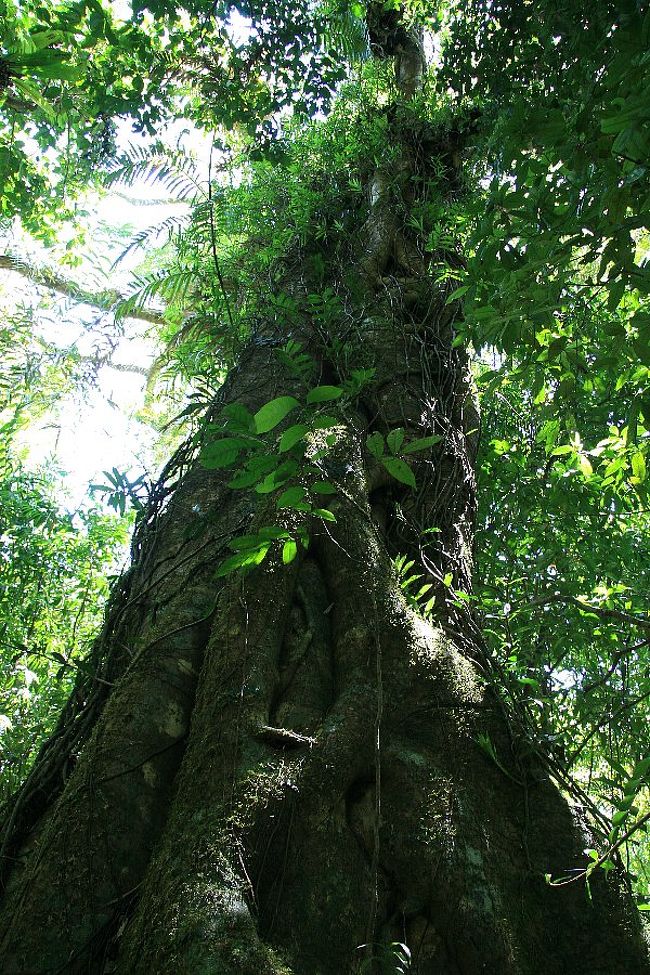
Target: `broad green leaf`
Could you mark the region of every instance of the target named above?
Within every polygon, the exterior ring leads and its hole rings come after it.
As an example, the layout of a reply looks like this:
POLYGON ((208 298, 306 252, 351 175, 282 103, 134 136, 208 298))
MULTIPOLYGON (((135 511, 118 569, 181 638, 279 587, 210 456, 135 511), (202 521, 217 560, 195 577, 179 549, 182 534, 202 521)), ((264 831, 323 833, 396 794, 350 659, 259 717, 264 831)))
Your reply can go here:
POLYGON ((336 486, 326 481, 320 481, 315 483, 311 486, 311 490, 318 494, 325 495, 332 494, 337 492, 336 486))
POLYGON ((315 418, 311 425, 313 430, 328 429, 335 426, 340 423, 340 420, 330 415, 324 415, 315 418))
POLYGON ((452 292, 446 299, 445 304, 448 305, 459 299, 468 292, 470 285, 463 285, 452 292))
POLYGON ((260 529, 258 534, 261 539, 265 541, 276 540, 289 537, 289 534, 286 529, 276 525, 272 525, 270 526, 265 526, 260 529))
POLYGON ((525 676, 518 677, 518 683, 536 688, 540 686, 539 682, 537 679, 525 676))
POLYGON ((378 459, 380 459, 384 452, 384 437, 379 432, 375 432, 367 438, 366 444, 369 451, 372 455, 378 459))
POLYGON ((256 550, 260 547, 261 540, 259 534, 250 534, 248 535, 243 535, 232 539, 228 544, 233 551, 256 550))
POLYGON ((246 470, 232 478, 228 483, 228 487, 233 489, 242 490, 251 487, 261 479, 262 475, 254 471, 246 470))
POLYGON ((266 544, 256 549, 241 551, 226 559, 218 568, 216 574, 217 578, 226 576, 240 569, 248 569, 260 564, 264 559, 269 551, 270 545, 266 544))
POLYGON ((384 456, 380 460, 388 472, 397 480, 407 485, 412 488, 416 487, 415 477, 411 468, 404 460, 396 457, 390 457, 384 456))
POLYGON ((222 411, 223 415, 227 418, 227 424, 229 429, 233 429, 239 432, 254 432, 255 424, 253 416, 242 404, 237 403, 233 403, 225 406, 222 411))
POLYGON ((313 387, 308 393, 306 397, 307 404, 314 404, 336 400, 342 396, 343 390, 341 387, 329 385, 313 387))
POLYGON ((641 483, 645 481, 646 477, 646 463, 644 455, 639 450, 636 453, 632 455, 631 462, 632 471, 637 483, 641 483))
POLYGON ((314 514, 319 516, 324 520, 330 522, 336 522, 336 518, 334 514, 330 511, 326 509, 314 508, 313 511, 314 514))
POLYGON ((285 482, 297 472, 298 466, 295 462, 291 461, 281 465, 275 470, 268 474, 255 488, 256 492, 260 494, 267 494, 282 486, 285 482))
POLYGON ((80 81, 84 76, 84 72, 83 68, 77 65, 64 64, 60 63, 54 63, 38 67, 34 70, 34 74, 40 77, 52 80, 60 80, 74 82, 80 81))
POLYGON ((297 399, 291 396, 281 396, 266 403, 254 416, 255 426, 256 432, 260 434, 267 433, 276 427, 289 413, 300 405, 297 399))
POLYGON ((229 467, 236 461, 243 448, 247 446, 247 442, 240 438, 226 437, 207 444, 202 450, 200 456, 200 462, 203 467, 207 469, 220 469, 229 467))
POLYGON ((292 539, 284 543, 282 551, 282 560, 284 564, 288 564, 295 559, 297 552, 297 543, 292 539))
POLYGON ((386 442, 390 452, 394 455, 398 453, 403 443, 405 435, 405 432, 403 428, 398 428, 389 432, 386 437, 386 442))
POLYGON ((593 473, 593 469, 592 465, 587 456, 583 452, 579 456, 579 464, 581 471, 585 477, 590 477, 593 473))
POLYGON ((309 426, 302 424, 294 424, 287 429, 282 435, 280 439, 278 449, 281 453, 289 450, 299 442, 310 430, 309 426))
POLYGON ((304 499, 306 492, 305 488, 301 486, 292 486, 283 492, 278 499, 276 503, 278 508, 289 507, 293 507, 304 499))
POLYGON ((402 450, 402 454, 408 454, 428 449, 443 439, 441 435, 431 435, 408 443, 402 450))

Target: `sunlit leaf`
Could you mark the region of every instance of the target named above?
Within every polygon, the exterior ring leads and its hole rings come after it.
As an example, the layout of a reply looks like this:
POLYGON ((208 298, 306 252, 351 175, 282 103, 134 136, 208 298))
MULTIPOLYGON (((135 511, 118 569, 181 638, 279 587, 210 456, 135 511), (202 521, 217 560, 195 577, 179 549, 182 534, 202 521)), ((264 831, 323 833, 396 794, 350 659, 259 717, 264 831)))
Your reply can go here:
POLYGON ((270 431, 276 427, 289 413, 300 405, 297 399, 291 396, 282 396, 266 403, 254 416, 256 433, 262 434, 270 431))
POLYGON ((306 399, 307 404, 314 404, 331 401, 338 399, 342 396, 343 390, 341 387, 329 385, 313 387, 307 394, 306 399))

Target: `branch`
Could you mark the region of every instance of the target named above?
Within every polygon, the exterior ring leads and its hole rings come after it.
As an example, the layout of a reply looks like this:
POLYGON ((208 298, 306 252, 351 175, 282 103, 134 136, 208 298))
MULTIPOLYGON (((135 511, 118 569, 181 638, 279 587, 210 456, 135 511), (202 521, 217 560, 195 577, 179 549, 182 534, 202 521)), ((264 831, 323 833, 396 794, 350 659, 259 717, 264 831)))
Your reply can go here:
POLYGON ((108 368, 117 372, 137 374, 146 378, 149 376, 150 369, 140 364, 113 362, 109 356, 105 357, 82 356, 79 361, 91 365, 96 370, 102 368, 108 368))
POLYGON ((576 597, 556 593, 552 595, 540 597, 529 601, 515 608, 513 613, 530 606, 542 606, 557 603, 573 605, 585 612, 591 613, 601 618, 622 621, 650 631, 650 618, 645 619, 619 610, 597 607, 582 601, 576 597))
POLYGON ((557 881, 550 881, 550 885, 555 887, 566 886, 584 877, 589 877, 593 871, 599 867, 630 838, 633 834, 644 826, 650 819, 650 812, 645 814, 628 828, 628 830, 614 843, 609 848, 606 852, 602 855, 586 869, 581 871, 571 878, 557 881))
POLYGON ((3 102, 1 107, 6 107, 17 113, 26 115, 36 110, 37 106, 34 104, 19 98, 9 95, 5 95, 3 102))
MULTIPOLYGON (((36 285, 61 294, 77 302, 90 305, 110 313, 119 301, 123 300, 123 296, 113 289, 97 293, 87 291, 74 282, 49 269, 35 266, 27 263, 9 254, 0 254, 0 270, 7 270, 21 275, 36 285)), ((131 311, 126 317, 157 325, 165 324, 163 313, 152 310, 140 309, 131 311)))

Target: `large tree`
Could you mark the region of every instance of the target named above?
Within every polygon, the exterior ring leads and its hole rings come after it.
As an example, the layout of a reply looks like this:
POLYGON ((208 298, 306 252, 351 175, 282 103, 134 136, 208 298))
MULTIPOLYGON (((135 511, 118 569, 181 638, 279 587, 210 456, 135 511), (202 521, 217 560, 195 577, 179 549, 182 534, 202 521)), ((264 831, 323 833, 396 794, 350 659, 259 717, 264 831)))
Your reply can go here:
MULTIPOLYGON (((603 4, 597 16, 580 4, 568 16, 546 2, 533 22, 529 5, 476 3, 447 15, 448 40, 437 89, 451 91, 433 107, 422 29, 402 8, 371 3, 366 14, 375 99, 345 102, 331 123, 340 149, 302 137, 304 227, 264 265, 268 292, 245 300, 219 260, 211 187, 202 213, 222 326, 230 341, 246 300, 249 329, 239 356, 195 435, 171 460, 137 523, 132 567, 116 586, 101 635, 56 728, 16 798, 5 834, 1 964, 6 973, 119 972, 338 975, 345 972, 411 970, 423 973, 647 973, 650 965, 637 914, 616 859, 616 832, 586 874, 584 849, 597 846, 592 822, 538 741, 530 741, 497 684, 472 602, 479 418, 466 338, 489 343, 533 372, 545 363, 548 386, 561 391, 567 351, 585 356, 561 329, 583 303, 605 289, 613 315, 626 286, 644 296, 647 273, 634 258, 648 181, 640 142, 647 137, 646 112, 633 70, 648 23, 635 4, 603 4), (626 38, 612 85, 626 85, 599 147, 585 145, 611 62, 598 35, 626 38), (471 142, 481 146, 481 182, 462 170, 471 142), (415 594, 403 571, 412 561, 427 589, 415 594), (462 218, 479 230, 472 244, 462 218), (591 288, 586 270, 600 260, 591 288), (472 250, 469 269, 459 238, 472 250)), ((223 121, 248 125, 270 183, 252 250, 294 215, 288 176, 291 153, 266 116, 295 100, 299 73, 316 78, 300 96, 316 108, 341 71, 323 50, 318 18, 307 5, 296 29, 283 5, 241 10, 252 18, 250 38, 238 48, 220 26, 231 56, 206 64, 208 28, 198 21, 195 83, 227 105, 223 121)), ((638 299, 627 337, 642 350, 646 318, 638 299)), ((188 37, 172 42, 170 59, 188 62, 188 37)), ((587 458, 575 438, 558 457, 587 458)), ((352 45, 355 24, 347 25, 340 48, 352 45)))

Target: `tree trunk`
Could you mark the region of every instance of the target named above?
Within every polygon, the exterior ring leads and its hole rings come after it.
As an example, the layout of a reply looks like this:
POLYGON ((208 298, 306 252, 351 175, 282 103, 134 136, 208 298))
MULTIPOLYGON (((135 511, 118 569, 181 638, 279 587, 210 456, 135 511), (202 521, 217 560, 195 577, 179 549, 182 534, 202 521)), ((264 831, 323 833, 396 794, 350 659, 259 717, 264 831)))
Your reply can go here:
MULTIPOLYGON (((357 399, 336 411, 336 442, 323 462, 337 491, 331 506, 336 523, 313 521, 310 548, 285 567, 274 553, 249 574, 216 578, 230 539, 269 523, 269 498, 227 487, 232 474, 176 458, 136 537, 134 568, 114 601, 95 653, 95 671, 83 678, 58 730, 17 801, 6 849, 11 865, 5 892, 0 956, 5 974, 318 975, 398 971, 397 953, 407 946, 418 975, 599 975, 646 975, 650 970, 637 916, 617 875, 593 875, 587 897, 584 881, 549 887, 544 875, 565 876, 583 866, 590 838, 582 817, 550 780, 538 755, 513 731, 480 663, 482 651, 470 613, 448 593, 470 591, 475 492, 473 466, 478 424, 464 352, 454 347, 454 322, 460 312, 405 223, 415 173, 427 165, 393 118, 390 138, 399 150, 373 177, 354 270, 356 294, 350 298, 350 273, 332 282, 347 310, 325 338, 305 311, 294 332, 319 365, 322 383, 338 381, 341 343, 352 365, 376 369, 357 399), (413 454, 416 491, 396 481, 366 448, 366 436, 398 429, 408 438, 436 435, 441 439, 428 453, 413 454), (426 619, 405 599, 391 560, 401 553, 423 565, 436 597, 433 615, 426 619)), ((282 339, 270 327, 253 339, 210 412, 218 426, 225 406, 236 403, 253 413, 277 395, 296 394, 299 383, 276 354, 282 339)), ((422 65, 402 42, 398 78, 409 95, 422 65)), ((309 287, 290 283, 298 304, 309 287)))

